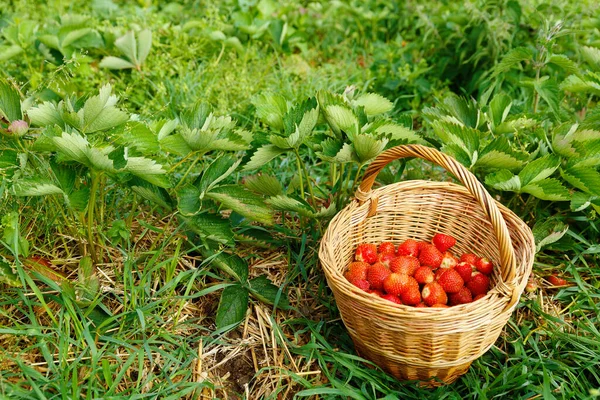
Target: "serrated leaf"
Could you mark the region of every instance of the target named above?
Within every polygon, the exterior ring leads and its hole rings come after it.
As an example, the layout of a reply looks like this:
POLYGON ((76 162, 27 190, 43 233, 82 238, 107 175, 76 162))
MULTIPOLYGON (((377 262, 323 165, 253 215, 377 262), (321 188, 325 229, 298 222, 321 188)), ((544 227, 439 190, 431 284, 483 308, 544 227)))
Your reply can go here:
POLYGON ((539 158, 527 164, 519 174, 518 173, 522 186, 526 186, 530 184, 544 179, 552 175, 557 170, 560 165, 560 158, 550 154, 539 158))
POLYGON ((519 177, 515 175, 510 171, 506 169, 503 169, 488 175, 485 178, 485 183, 495 189, 505 191, 510 191, 519 192, 521 188, 521 185, 519 177))
POLYGON ((133 64, 138 65, 140 64, 137 58, 137 46, 135 38, 133 31, 128 31, 125 35, 115 40, 115 45, 133 64))
POLYGON ((18 287, 22 286, 22 285, 16 272, 11 266, 11 265, 4 261, 0 260, 0 283, 4 283, 14 287, 18 287))
POLYGON ((237 185, 225 185, 214 188, 205 194, 206 197, 222 204, 226 209, 230 209, 241 215, 256 221, 269 225, 273 223, 273 217, 270 210, 264 204, 263 198, 237 185))
POLYGON ((163 151, 169 153, 173 153, 180 156, 186 156, 194 150, 186 143, 183 137, 179 134, 173 134, 165 137, 159 141, 160 146, 163 151))
POLYGON ((275 196, 283 194, 283 188, 275 176, 260 174, 254 176, 246 177, 244 181, 244 186, 250 190, 257 193, 267 196, 275 196))
POLYGON ((159 187, 166 188, 171 187, 165 170, 162 165, 151 159, 143 157, 127 157, 127 164, 124 170, 159 187))
POLYGON ((447 145, 454 145, 465 151, 463 152, 469 156, 470 163, 468 164, 469 168, 476 161, 475 157, 479 147, 479 132, 474 129, 468 127, 440 121, 435 121, 432 125, 437 136, 447 145))
POLYGON ((67 194, 73 191, 77 177, 77 170, 73 167, 68 165, 60 164, 51 161, 50 164, 52 171, 58 182, 61 189, 67 194))
POLYGON ((592 66, 598 68, 596 69, 600 69, 600 49, 595 47, 586 46, 582 46, 581 49, 581 53, 584 59, 592 66))
POLYGON ((159 123, 160 129, 158 133, 157 138, 159 141, 166 137, 173 132, 178 125, 179 124, 178 120, 174 119, 172 120, 160 121, 159 123))
POLYGON ((53 142, 58 150, 66 160, 78 162, 92 168, 105 171, 114 171, 112 160, 109 159, 108 155, 109 149, 100 149, 91 147, 87 139, 76 133, 71 133, 63 132, 61 136, 52 138, 53 142))
POLYGON ((314 216, 314 213, 311 207, 295 199, 288 196, 282 195, 271 197, 264 201, 268 204, 274 209, 281 211, 289 211, 296 212, 300 215, 310 217, 314 216))
POLYGON ((283 119, 288 110, 287 102, 285 98, 278 94, 262 94, 252 98, 252 104, 255 106, 257 115, 259 119, 273 130, 283 131, 284 127, 283 119))
POLYGON ((208 240, 212 240, 224 244, 232 246, 234 243, 234 236, 229 222, 215 215, 209 214, 199 214, 189 217, 181 217, 187 228, 208 240))
POLYGON ((143 198, 160 206, 164 208, 169 211, 172 209, 172 200, 166 190, 158 187, 138 178, 135 177, 128 182, 131 188, 135 193, 143 198))
POLYGON ((128 61, 118 57, 112 56, 108 56, 103 58, 99 64, 99 68, 106 68, 114 70, 135 69, 137 66, 128 61))
POLYGON ((200 191, 195 186, 191 185, 181 186, 177 191, 177 207, 181 214, 186 216, 193 215, 197 214, 200 210, 201 206, 200 197, 200 191))
POLYGON ((82 189, 75 190, 69 193, 65 196, 65 200, 68 206, 75 210, 75 211, 82 212, 86 210, 89 201, 90 193, 90 189, 86 187, 80 188, 82 189))
POLYGON ((343 131, 349 134, 358 132, 358 119, 352 110, 346 106, 336 105, 328 105, 323 109, 324 115, 331 129, 337 134, 339 134, 343 131))
POLYGON ((569 226, 563 222, 557 219, 552 218, 536 222, 532 230, 536 245, 536 252, 539 252, 541 248, 557 241, 565 235, 569 228, 569 226))
POLYGON ((365 113, 370 116, 381 114, 391 111, 393 107, 393 103, 384 97, 378 94, 374 93, 367 93, 357 98, 354 102, 355 106, 360 106, 364 107, 365 113))
POLYGON ((493 76, 497 76, 502 73, 506 72, 515 67, 524 61, 532 60, 533 54, 530 50, 524 47, 517 47, 508 52, 503 58, 501 62, 495 67, 493 76))
POLYGON ((391 141, 399 141, 409 143, 424 143, 424 141, 417 133, 410 129, 404 126, 391 123, 383 123, 376 128, 374 132, 379 135, 385 135, 391 141))
POLYGON ((252 295, 264 303, 272 305, 276 305, 276 308, 286 310, 290 308, 289 302, 286 293, 280 290, 280 288, 276 286, 264 275, 261 275, 249 281, 249 288, 252 295))
POLYGON ((0 117, 4 117, 6 119, 10 122, 22 119, 21 105, 20 100, 20 96, 17 90, 6 82, 0 81, 0 117))
POLYGON ((322 152, 317 152, 317 156, 325 161, 339 163, 357 162, 359 161, 357 157, 354 152, 352 145, 348 143, 344 143, 340 140, 329 138, 321 143, 322 152))
POLYGON ((521 167, 527 158, 527 154, 520 152, 515 152, 507 141, 505 137, 499 137, 488 144, 481 152, 477 160, 475 165, 493 168, 515 169, 521 167))
POLYGON ((99 95, 91 97, 86 101, 84 107, 77 113, 83 121, 82 126, 75 126, 83 133, 91 133, 116 127, 128 121, 129 115, 115 107, 117 100, 117 96, 111 95, 112 87, 108 84, 100 89, 99 95))
POLYGON ((477 128, 479 124, 480 112, 475 102, 456 95, 452 95, 445 97, 441 106, 445 111, 448 114, 452 117, 454 121, 459 121, 458 125, 463 125, 469 128, 477 128))
MULTIPOLYGON (((248 265, 246 261, 237 255, 224 252, 221 252, 212 258, 211 265, 216 267, 231 277, 237 280, 241 283, 243 283, 247 280, 249 272, 248 269, 248 265)), ((211 255, 207 252, 203 250, 203 255, 207 258, 211 255)))
POLYGON ((227 287, 223 290, 217 311, 216 320, 217 329, 221 330, 225 329, 229 330, 234 328, 242 322, 245 316, 248 306, 248 290, 240 285, 237 284, 227 287))
POLYGON ((574 74, 578 73, 579 69, 576 63, 571 60, 566 56, 562 54, 554 54, 549 58, 548 62, 562 68, 565 72, 570 74, 574 74))
POLYGON ((493 127, 497 127, 506 120, 512 106, 512 99, 507 95, 503 93, 494 96, 489 105, 489 109, 491 120, 493 127))
POLYGON ((0 61, 5 61, 10 59, 20 54, 24 51, 22 47, 18 45, 14 45, 8 46, 4 46, 0 48, 0 61))
POLYGON ((14 187, 14 191, 16 196, 41 196, 59 194, 64 194, 63 190, 50 181, 46 181, 41 179, 21 179, 15 183, 14 187))
POLYGON ((387 138, 379 140, 374 137, 370 135, 364 134, 358 134, 354 136, 353 143, 353 147, 355 152, 358 157, 360 163, 363 164, 374 158, 380 154, 384 149, 388 142, 387 138))
POLYGON ((60 47, 64 49, 71 45, 77 41, 83 38, 87 35, 93 32, 91 28, 84 28, 72 30, 66 34, 62 40, 61 39, 60 47))
POLYGON ((597 95, 600 95, 600 83, 595 81, 588 77, 582 78, 576 75, 570 75, 561 83, 560 88, 562 90, 574 93, 589 93, 597 95))
POLYGON ((584 167, 579 167, 573 168, 573 167, 565 170, 561 170, 561 176, 569 183, 573 186, 585 192, 598 196, 600 196, 600 174, 596 170, 584 167))
POLYGON ((287 151, 270 144, 263 146, 255 151, 251 157, 248 163, 244 166, 243 170, 246 171, 256 169, 266 164, 279 155, 284 153, 287 151))
POLYGON ((32 124, 33 125, 40 126, 57 125, 64 128, 64 123, 56 105, 50 102, 45 102, 35 107, 31 108, 26 112, 32 124))
POLYGON ((236 158, 228 155, 224 155, 219 157, 209 165, 203 173, 198 185, 198 189, 201 194, 209 190, 232 174, 242 160, 241 158, 236 158))
POLYGON ((132 121, 127 124, 126 128, 123 132, 117 139, 121 145, 134 148, 143 154, 147 155, 152 154, 157 154, 160 150, 157 135, 144 123, 136 121, 132 121))
POLYGON ((571 211, 576 212, 582 211, 591 205, 593 200, 597 200, 597 196, 593 196, 586 193, 576 191, 573 195, 570 203, 570 207, 571 211))
POLYGON ((147 57, 151 49, 152 43, 152 33, 149 29, 145 29, 138 33, 138 52, 137 59, 139 64, 143 64, 147 57))
POLYGON ((536 91, 540 96, 549 106, 555 115, 558 115, 559 111, 560 95, 560 90, 558 85, 553 78, 542 80, 538 80, 534 82, 534 87, 536 91))
POLYGON ((567 201, 571 198, 569 190, 557 179, 553 178, 549 178, 541 180, 529 184, 521 188, 521 191, 532 195, 543 200, 554 201, 567 201))

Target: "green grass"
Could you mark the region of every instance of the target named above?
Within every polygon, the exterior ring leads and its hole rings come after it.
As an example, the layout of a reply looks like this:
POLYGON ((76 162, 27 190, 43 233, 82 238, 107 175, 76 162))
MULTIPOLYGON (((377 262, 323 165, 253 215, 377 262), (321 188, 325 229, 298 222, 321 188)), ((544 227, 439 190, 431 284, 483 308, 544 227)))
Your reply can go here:
MULTIPOLYGON (((221 291, 235 282, 201 255, 203 243, 178 218, 178 209, 167 210, 136 197, 117 180, 104 179, 95 220, 66 208, 59 197, 14 197, 8 173, 0 172, 0 216, 18 212, 18 231, 1 237, 0 254, 15 267, 20 286, 0 283, 0 398, 177 399, 181 398, 444 399, 592 399, 600 397, 600 323, 598 319, 600 292, 597 204, 582 211, 571 211, 568 202, 541 201, 528 195, 489 190, 531 225, 554 216, 570 226, 566 235, 537 254, 533 276, 540 288, 524 295, 498 341, 453 385, 432 389, 397 380, 357 356, 317 260, 318 246, 328 218, 312 219, 289 212, 276 212, 273 227, 249 222, 236 213, 223 212, 235 232, 235 252, 250 264, 250 277, 265 275, 289 296, 290 310, 275 309, 252 297, 240 326, 229 332, 216 326, 221 291), (20 235, 29 242, 29 253, 52 261, 52 270, 33 270, 13 242, 20 235), (89 250, 88 237, 96 238, 100 256, 92 276, 85 276, 79 263, 89 250), (568 277, 568 287, 552 288, 545 279, 555 273, 568 277), (125 221, 126 237, 113 236, 114 221, 125 221)), ((69 13, 89 16, 86 26, 95 29, 103 39, 103 46, 84 48, 63 59, 50 60, 35 40, 23 44, 22 55, 0 61, 0 76, 19 88, 24 104, 95 94, 107 82, 121 98, 119 106, 143 121, 171 120, 200 99, 213 105, 216 115, 230 115, 254 135, 252 149, 266 143, 269 130, 257 117, 253 97, 264 92, 279 93, 291 101, 314 95, 321 88, 341 93, 352 84, 358 92, 376 91, 394 102, 391 118, 400 120, 410 114, 414 128, 436 148, 443 144, 423 118, 423 108, 435 105, 450 91, 480 100, 490 83, 491 71, 513 47, 536 48, 535 36, 546 18, 553 23, 560 16, 571 31, 558 39, 553 50, 569 56, 581 71, 591 68, 582 58, 581 45, 599 46, 600 28, 591 3, 582 5, 559 1, 554 10, 536 9, 538 2, 521 1, 521 24, 511 25, 511 5, 508 1, 393 5, 378 0, 332 3, 289 0, 281 4, 264 35, 248 36, 233 13, 243 11, 245 2, 183 1, 179 3, 148 2, 11 2, 0 8, 0 30, 29 19, 39 32, 54 33, 59 16, 69 13), (152 51, 140 70, 113 71, 98 67, 101 58, 118 54, 113 41, 127 30, 147 28, 153 32, 152 51), (225 47, 209 38, 214 31, 241 38, 241 49, 225 47), (285 19, 289 24, 286 39, 279 44, 276 27, 285 19)), ((514 110, 525 111, 532 100, 525 81, 536 74, 527 61, 497 83, 510 94, 514 110)), ((330 165, 317 156, 315 147, 305 146, 303 160, 323 202, 337 194, 329 181, 330 165)), ((414 162, 390 166, 379 179, 384 184, 406 179, 445 179, 438 169, 414 162)), ((287 193, 298 193, 298 173, 292 152, 259 170, 278 178, 287 193)), ((190 178, 198 178, 217 155, 211 152, 191 167, 175 155, 155 155, 173 169, 177 182, 189 166, 190 178)), ((569 115, 596 107, 598 94, 570 94, 561 97, 562 112, 569 115)), ((541 121, 535 135, 549 134, 551 125, 576 121, 553 113, 543 99, 532 118, 541 121)), ((253 24, 263 23, 258 8, 270 6, 266 0, 249 8, 253 24)), ((50 164, 30 151, 28 161, 43 170, 50 164)), ((0 153, 12 148, 8 138, 0 135, 0 153)), ((237 171, 227 182, 240 183, 248 174, 237 171)), ((12 43, 4 33, 0 41, 0 55, 12 43)), ((358 172, 349 167, 348 180, 358 172)), ((327 133, 320 123, 316 132, 327 133)), ((209 211, 226 211, 217 205, 209 211)), ((249 158, 249 152, 234 156, 249 158)))

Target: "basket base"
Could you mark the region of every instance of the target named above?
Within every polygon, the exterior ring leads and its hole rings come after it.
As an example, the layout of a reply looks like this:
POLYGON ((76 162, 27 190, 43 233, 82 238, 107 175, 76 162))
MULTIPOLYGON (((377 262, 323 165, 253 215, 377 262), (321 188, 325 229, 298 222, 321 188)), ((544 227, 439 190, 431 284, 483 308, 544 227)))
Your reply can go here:
POLYGON ((364 345, 354 337, 353 340, 358 355, 373 362, 386 372, 402 381, 419 381, 419 386, 426 387, 436 387, 450 384, 457 380, 459 377, 467 372, 472 362, 446 368, 438 368, 420 367, 406 364, 391 360, 382 354, 380 354, 364 345))

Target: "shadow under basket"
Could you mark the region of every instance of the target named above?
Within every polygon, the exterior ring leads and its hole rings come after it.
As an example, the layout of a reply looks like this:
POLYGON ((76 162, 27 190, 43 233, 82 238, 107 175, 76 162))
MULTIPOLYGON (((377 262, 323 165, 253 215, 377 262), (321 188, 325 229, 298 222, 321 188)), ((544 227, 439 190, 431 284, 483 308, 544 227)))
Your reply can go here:
POLYGON ((358 354, 371 361, 400 380, 420 380, 422 385, 433 386, 451 383, 467 371, 472 362, 488 350, 498 338, 519 300, 531 271, 535 249, 534 241, 530 228, 511 211, 494 200, 473 175, 454 159, 428 147, 416 145, 397 146, 384 152, 371 163, 356 195, 356 199, 334 217, 326 231, 320 245, 319 256, 328 284, 332 290, 343 321, 353 340, 358 354), (474 302, 448 308, 418 308, 395 304, 355 287, 343 275, 353 258, 357 244, 390 241, 397 245, 407 239, 430 241, 435 233, 449 234, 456 238, 457 244, 451 249, 454 254, 472 253, 489 258, 494 265, 489 292, 485 297, 474 302), (396 159, 418 157, 441 166, 458 178, 464 186, 446 182, 406 181, 371 190, 377 174, 390 162, 396 159))

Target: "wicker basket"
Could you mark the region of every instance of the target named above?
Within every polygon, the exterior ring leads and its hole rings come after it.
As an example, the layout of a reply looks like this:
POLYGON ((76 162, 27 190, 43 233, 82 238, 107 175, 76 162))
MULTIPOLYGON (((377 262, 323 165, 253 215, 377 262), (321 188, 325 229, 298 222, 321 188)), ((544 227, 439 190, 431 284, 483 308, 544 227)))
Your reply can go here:
POLYGON ((493 345, 517 304, 531 271, 535 249, 533 236, 528 226, 513 213, 492 198, 474 176, 455 160, 432 148, 416 145, 397 146, 384 152, 371 163, 356 195, 356 199, 333 218, 322 240, 319 251, 319 257, 345 324, 359 354, 401 380, 420 380, 426 385, 434 386, 452 382, 467 371, 471 363, 493 345), (409 238, 429 241, 436 232, 451 234, 458 240, 454 248, 455 255, 469 252, 488 257, 495 264, 490 291, 485 297, 475 302, 447 308, 417 308, 395 304, 363 291, 349 283, 343 275, 359 243, 377 243, 391 241, 397 244, 409 238), (446 182, 406 181, 371 190, 377 174, 391 161, 410 157, 418 157, 439 165, 458 178, 464 186, 446 182))

